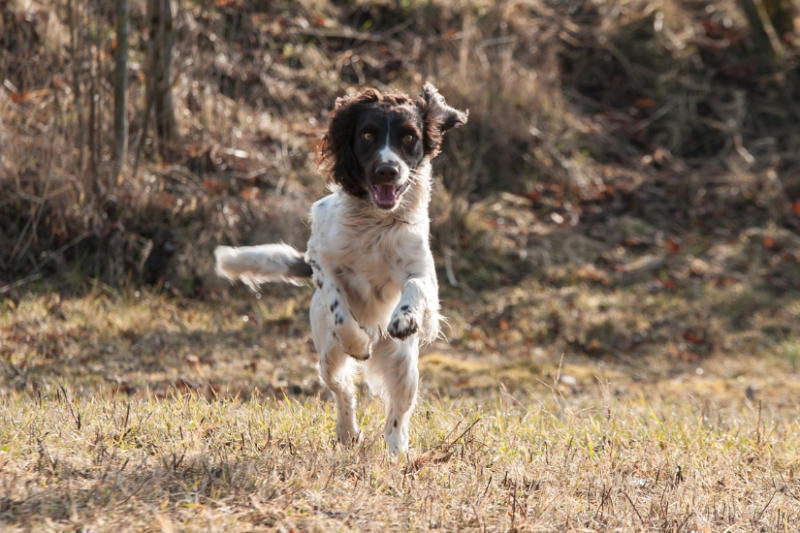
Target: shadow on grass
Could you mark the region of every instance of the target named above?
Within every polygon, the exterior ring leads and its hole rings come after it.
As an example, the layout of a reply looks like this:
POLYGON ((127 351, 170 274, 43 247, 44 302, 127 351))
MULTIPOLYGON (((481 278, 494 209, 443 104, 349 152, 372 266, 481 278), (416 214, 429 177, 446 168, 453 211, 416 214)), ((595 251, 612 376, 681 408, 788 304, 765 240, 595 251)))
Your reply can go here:
MULTIPOLYGON (((72 468, 66 459, 41 458, 36 470, 48 488, 39 487, 25 495, 9 495, 0 497, 0 523, 9 526, 32 525, 30 520, 62 523, 100 523, 112 513, 119 513, 115 519, 122 525, 144 521, 152 522, 154 512, 166 505, 174 510, 203 506, 227 506, 224 502, 236 498, 238 511, 246 510, 258 514, 252 502, 256 499, 260 508, 291 494, 294 489, 284 481, 292 475, 285 463, 281 465, 262 452, 269 447, 271 454, 288 454, 292 443, 285 441, 263 444, 259 450, 229 451, 225 448, 190 458, 181 452, 151 449, 149 458, 141 459, 139 464, 124 463, 111 457, 91 468, 72 468)), ((262 526, 274 525, 275 520, 267 514, 252 522, 262 526)), ((240 443, 225 443, 229 448, 240 443)))
POLYGON ((85 298, 59 300, 51 296, 43 309, 29 309, 23 304, 21 313, 4 328, 5 343, 2 349, 5 356, 6 389, 31 390, 67 384, 85 391, 108 388, 123 393, 149 392, 161 397, 172 389, 195 391, 209 395, 249 397, 253 394, 271 396, 316 394, 319 388, 305 309, 295 310, 295 301, 276 298, 224 301, 215 304, 156 298, 135 302, 85 298))

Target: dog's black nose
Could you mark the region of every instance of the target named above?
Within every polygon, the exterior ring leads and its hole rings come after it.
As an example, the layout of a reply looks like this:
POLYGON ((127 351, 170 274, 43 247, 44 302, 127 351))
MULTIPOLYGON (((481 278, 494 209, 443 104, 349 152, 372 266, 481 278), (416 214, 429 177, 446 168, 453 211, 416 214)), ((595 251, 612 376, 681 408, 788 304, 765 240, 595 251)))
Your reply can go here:
POLYGON ((383 183, 392 182, 396 180, 399 174, 399 171, 397 167, 391 164, 384 164, 379 164, 375 171, 375 177, 377 182, 383 183))

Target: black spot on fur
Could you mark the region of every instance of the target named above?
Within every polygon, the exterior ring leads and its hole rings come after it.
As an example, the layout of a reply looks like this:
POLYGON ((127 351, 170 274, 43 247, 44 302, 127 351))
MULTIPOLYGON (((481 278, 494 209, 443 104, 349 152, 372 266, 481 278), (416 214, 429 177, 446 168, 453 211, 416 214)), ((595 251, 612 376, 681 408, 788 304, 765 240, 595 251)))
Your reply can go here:
POLYGON ((408 312, 410 308, 409 305, 404 305, 399 309, 404 312, 408 312))
POLYGON ((299 258, 288 264, 288 272, 291 277, 302 278, 310 278, 313 273, 312 266, 303 259, 299 258))
POLYGON ((334 300, 330 307, 330 311, 332 312, 337 308, 339 304, 338 300, 334 300))
POLYGON ((348 275, 352 275, 353 273, 353 269, 349 267, 345 266, 340 266, 335 269, 334 274, 335 276, 339 278, 344 277, 348 275))
POLYGON ((393 427, 396 428, 397 428, 398 423, 397 419, 394 419, 393 423, 393 427))
POLYGON ((338 312, 335 316, 335 323, 336 325, 340 325, 344 323, 344 316, 343 316, 339 313, 338 312))

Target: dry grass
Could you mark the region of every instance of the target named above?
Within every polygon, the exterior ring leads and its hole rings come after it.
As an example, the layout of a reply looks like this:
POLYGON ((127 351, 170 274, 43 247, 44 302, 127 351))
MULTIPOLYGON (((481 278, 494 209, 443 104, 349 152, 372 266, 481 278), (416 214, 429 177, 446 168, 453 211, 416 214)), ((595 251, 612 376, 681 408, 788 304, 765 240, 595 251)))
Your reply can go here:
MULTIPOLYGON (((300 290, 298 301, 267 293, 261 300, 228 298, 206 303, 148 293, 118 292, 99 286, 85 296, 67 299, 45 294, 27 296, 16 305, 7 299, 0 322, 6 379, 0 410, 0 462, 3 474, 0 522, 9 530, 117 529, 188 530, 342 530, 697 531, 792 531, 800 515, 798 389, 797 344, 786 344, 782 351, 737 357, 712 356, 699 363, 662 362, 652 368, 612 359, 594 361, 574 355, 562 359, 532 347, 527 358, 485 347, 479 359, 464 344, 441 344, 421 358, 423 394, 412 423, 412 450, 408 458, 391 460, 381 440, 382 412, 378 401, 363 395, 360 417, 368 438, 354 450, 335 445, 333 403, 318 386, 302 307, 308 295, 300 290)), ((483 330, 513 346, 502 329, 483 330)))
MULTIPOLYGON (((799 516, 800 483, 795 477, 800 429, 786 410, 720 409, 698 404, 686 395, 654 392, 620 401, 597 387, 593 394, 575 400, 545 395, 513 396, 500 393, 479 403, 474 399, 426 399, 420 404, 411 435, 415 444, 410 460, 391 461, 381 442, 371 439, 356 449, 343 449, 332 444, 333 416, 328 405, 311 400, 207 400, 192 394, 175 394, 164 400, 148 397, 124 400, 99 391, 89 396, 71 397, 72 392, 6 396, 2 409, 4 496, 0 502, 2 522, 9 528, 45 530, 73 529, 240 530, 263 529, 397 531, 421 530, 620 531, 792 531, 799 516)), ((381 422, 374 402, 361 415, 366 431, 377 436, 381 422)))

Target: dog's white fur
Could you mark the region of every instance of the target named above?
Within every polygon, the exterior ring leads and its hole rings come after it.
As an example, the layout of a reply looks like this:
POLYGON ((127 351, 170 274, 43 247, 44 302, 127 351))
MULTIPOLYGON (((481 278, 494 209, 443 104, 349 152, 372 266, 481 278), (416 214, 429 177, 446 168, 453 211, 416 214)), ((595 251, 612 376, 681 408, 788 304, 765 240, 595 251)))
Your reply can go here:
POLYGON ((262 283, 280 281, 300 286, 304 280, 292 275, 288 265, 294 261, 302 260, 303 254, 290 246, 282 243, 243 247, 234 247, 220 246, 215 249, 216 269, 217 274, 230 280, 239 279, 254 291, 262 283))
MULTIPOLYGON (((431 187, 431 160, 426 156, 421 165, 408 176, 410 184, 393 210, 387 211, 338 189, 313 204, 311 211, 311 233, 304 259, 312 268, 316 290, 312 298, 310 313, 312 335, 320 360, 320 375, 335 397, 338 409, 337 434, 339 441, 347 443, 359 440, 361 434, 356 418, 356 394, 353 379, 360 366, 371 390, 383 397, 387 413, 384 435, 388 448, 393 454, 407 451, 409 422, 417 395, 419 346, 437 338, 439 330, 438 284, 429 243, 429 206, 431 187)), ((297 259, 300 253, 286 244, 238 248, 220 247, 215 251, 218 272, 226 277, 243 279, 251 284, 273 279, 294 281, 286 264, 297 259)))

